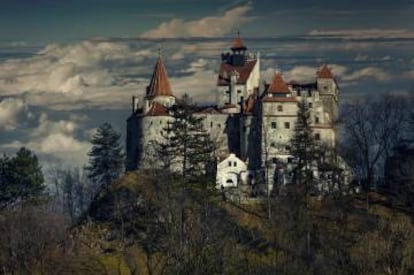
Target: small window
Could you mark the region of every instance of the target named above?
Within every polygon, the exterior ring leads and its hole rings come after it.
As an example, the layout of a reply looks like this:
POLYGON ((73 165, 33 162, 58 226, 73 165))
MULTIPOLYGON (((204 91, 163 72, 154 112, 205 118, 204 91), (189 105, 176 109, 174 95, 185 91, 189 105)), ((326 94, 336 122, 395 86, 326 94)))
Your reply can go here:
POLYGON ((310 103, 312 102, 308 103, 308 108, 312 108, 312 103, 310 103))
POLYGON ((286 129, 290 129, 290 123, 289 122, 285 122, 285 124, 284 124, 286 129))
POLYGON ((229 94, 230 92, 231 91, 227 90, 226 93, 229 94))
POLYGON ((272 158, 272 163, 275 164, 277 163, 277 158, 272 158))
POLYGON ((283 106, 282 105, 278 105, 277 108, 278 113, 279 112, 283 112, 283 106))
POLYGON ((159 124, 162 124, 162 121, 160 119, 159 124))
POLYGON ((237 92, 239 95, 242 91, 241 90, 237 90, 237 92))
POLYGON ((228 161, 228 166, 231 167, 232 166, 232 162, 230 161, 228 161))
POLYGON ((217 125, 218 128, 221 128, 221 124, 219 122, 217 125))
POLYGON ((276 122, 271 122, 271 127, 272 129, 276 129, 276 122))
POLYGON ((320 140, 320 135, 321 134, 317 133, 315 135, 315 140, 320 140))
POLYGON ((290 157, 287 159, 288 163, 293 163, 293 158, 290 157))
POLYGON ((271 142, 270 146, 271 144, 271 147, 276 147, 276 143, 275 142, 271 142))
POLYGON ((286 146, 285 149, 286 151, 290 151, 291 149, 291 147, 290 146, 286 146))
POLYGON ((319 117, 315 117, 315 123, 319 123, 319 117))
POLYGON ((237 162, 233 162, 233 166, 236 167, 237 167, 237 162))
POLYGON ((210 122, 210 127, 213 127, 213 122, 210 122))

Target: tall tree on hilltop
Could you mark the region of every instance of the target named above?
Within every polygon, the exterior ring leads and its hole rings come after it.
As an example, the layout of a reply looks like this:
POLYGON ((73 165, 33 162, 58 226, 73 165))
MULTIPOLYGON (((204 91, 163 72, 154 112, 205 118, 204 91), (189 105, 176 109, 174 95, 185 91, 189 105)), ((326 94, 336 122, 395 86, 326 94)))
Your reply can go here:
POLYGON ((109 123, 104 123, 98 128, 96 133, 91 140, 92 148, 88 155, 90 157, 89 164, 87 168, 89 172, 88 177, 97 184, 102 187, 108 187, 110 183, 119 177, 123 169, 124 161, 124 156, 120 141, 120 136, 112 127, 109 123))
POLYGON ((310 111, 306 101, 299 102, 299 108, 293 136, 291 143, 291 153, 295 160, 295 166, 293 169, 293 184, 288 196, 292 205, 292 216, 297 226, 296 235, 299 243, 305 242, 306 246, 298 245, 306 248, 304 255, 308 266, 309 266, 312 258, 311 241, 312 228, 310 214, 310 196, 312 191, 316 189, 316 183, 313 174, 314 167, 317 167, 320 157, 319 143, 315 140, 311 125, 310 111))
POLYGON ((163 129, 163 137, 164 141, 158 144, 158 149, 160 154, 168 155, 170 160, 170 165, 177 168, 181 171, 183 178, 189 178, 201 175, 206 172, 206 167, 212 160, 212 153, 214 150, 214 145, 203 125, 203 118, 194 116, 194 111, 196 110, 196 106, 192 104, 190 98, 185 94, 176 106, 172 107, 171 112, 172 120, 169 121, 167 127, 163 129))
POLYGON ((0 158, 0 209, 16 202, 32 198, 40 195, 44 189, 44 178, 36 155, 26 148, 22 147, 16 154, 15 156, 11 158, 4 156, 0 158))

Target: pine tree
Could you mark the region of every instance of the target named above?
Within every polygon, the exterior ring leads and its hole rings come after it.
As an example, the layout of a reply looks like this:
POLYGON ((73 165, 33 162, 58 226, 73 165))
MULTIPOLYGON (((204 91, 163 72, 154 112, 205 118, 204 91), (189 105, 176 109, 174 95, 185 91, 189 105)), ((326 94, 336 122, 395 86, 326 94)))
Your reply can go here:
POLYGON ((44 189, 44 178, 36 155, 26 148, 22 147, 16 154, 15 156, 11 158, 4 156, 0 159, 0 208, 5 207, 19 201, 21 201, 35 197, 40 196, 44 189))
POLYGON ((294 183, 307 185, 307 190, 310 191, 313 187, 313 169, 317 167, 320 156, 320 147, 315 139, 311 125, 310 111, 305 101, 299 104, 299 109, 293 137, 291 141, 291 153, 295 160, 296 165, 293 171, 294 177, 294 183))
POLYGON ((212 160, 213 143, 203 125, 203 118, 192 115, 197 108, 191 102, 188 96, 184 96, 179 103, 171 108, 171 113, 172 119, 164 130, 164 142, 159 143, 158 148, 159 153, 168 156, 169 164, 179 168, 184 178, 189 178, 201 175, 206 172, 206 168, 212 160))
POLYGON ((88 155, 90 157, 88 169, 88 177, 98 185, 101 187, 108 187, 110 183, 119 177, 123 169, 124 161, 124 156, 120 142, 120 136, 112 127, 108 122, 100 126, 91 141, 92 145, 92 148, 88 155))

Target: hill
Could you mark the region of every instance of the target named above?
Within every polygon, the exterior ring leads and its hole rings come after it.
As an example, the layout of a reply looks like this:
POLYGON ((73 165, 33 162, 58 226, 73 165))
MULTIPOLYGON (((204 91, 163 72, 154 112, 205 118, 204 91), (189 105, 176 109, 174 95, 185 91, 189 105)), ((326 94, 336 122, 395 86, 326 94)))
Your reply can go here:
POLYGON ((88 212, 71 231, 70 240, 60 246, 64 248, 64 256, 57 261, 50 260, 43 268, 44 273, 63 274, 275 274, 406 274, 414 272, 414 229, 411 218, 404 213, 388 206, 386 197, 376 193, 371 193, 371 206, 367 211, 364 197, 358 195, 333 197, 321 200, 311 199, 309 209, 302 211, 297 207, 299 201, 286 197, 272 198, 269 218, 268 204, 261 202, 239 205, 222 199, 221 194, 197 184, 180 184, 179 180, 165 176, 133 172, 126 175, 100 194, 92 204, 88 212))

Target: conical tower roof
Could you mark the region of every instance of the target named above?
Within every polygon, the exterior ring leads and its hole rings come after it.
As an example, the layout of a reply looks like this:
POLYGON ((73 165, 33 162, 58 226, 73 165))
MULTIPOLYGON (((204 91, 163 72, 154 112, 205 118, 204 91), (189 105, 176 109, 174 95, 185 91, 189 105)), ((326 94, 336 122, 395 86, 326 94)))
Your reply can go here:
POLYGON ((247 49, 245 45, 244 44, 243 40, 240 38, 240 34, 238 31, 237 36, 232 42, 231 49, 234 50, 242 49, 246 50, 247 49))
POLYGON ((147 96, 151 97, 162 96, 173 96, 166 68, 162 60, 161 55, 160 55, 154 68, 154 71, 149 85, 147 88, 147 96))
POLYGON ((288 93, 290 92, 288 87, 286 83, 284 81, 281 74, 279 73, 275 73, 272 82, 268 88, 268 92, 271 93, 288 93))
POLYGON ((322 78, 333 79, 334 77, 331 71, 328 67, 327 65, 323 65, 322 68, 319 69, 317 73, 317 77, 320 78, 322 78))

